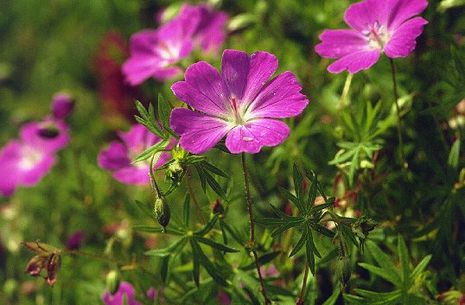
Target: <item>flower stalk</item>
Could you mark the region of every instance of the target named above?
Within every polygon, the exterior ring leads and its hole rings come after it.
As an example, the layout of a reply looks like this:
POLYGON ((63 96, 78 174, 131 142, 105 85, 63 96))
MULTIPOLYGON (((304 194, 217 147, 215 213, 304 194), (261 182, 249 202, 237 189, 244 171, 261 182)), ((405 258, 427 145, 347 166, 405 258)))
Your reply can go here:
POLYGON ((261 292, 263 296, 265 301, 265 305, 272 304, 268 297, 266 291, 263 277, 261 273, 260 266, 257 253, 255 249, 255 225, 253 211, 253 205, 251 197, 250 189, 249 184, 249 176, 246 164, 246 160, 245 153, 242 153, 241 156, 242 170, 243 168, 244 184, 245 195, 249 217, 249 241, 247 246, 250 250, 253 256, 254 260, 261 287, 261 292))
POLYGON ((402 126, 402 120, 400 110, 399 99, 399 95, 397 85, 397 77, 396 68, 393 59, 390 58, 389 60, 391 68, 392 79, 393 85, 393 90, 395 101, 396 110, 398 122, 397 127, 397 131, 399 144, 401 163, 402 168, 407 169, 408 165, 405 159, 404 151, 403 147, 402 126))

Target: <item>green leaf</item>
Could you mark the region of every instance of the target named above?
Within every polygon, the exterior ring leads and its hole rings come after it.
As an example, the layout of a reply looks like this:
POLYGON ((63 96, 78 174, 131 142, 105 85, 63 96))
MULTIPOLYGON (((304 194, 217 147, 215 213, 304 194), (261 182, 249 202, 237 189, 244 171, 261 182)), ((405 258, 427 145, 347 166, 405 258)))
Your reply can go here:
POLYGON ((212 164, 206 161, 201 161, 200 164, 202 166, 207 170, 215 174, 225 178, 226 178, 230 177, 220 169, 212 164))
POLYGON ((187 241, 185 237, 179 239, 166 248, 160 249, 155 249, 147 251, 144 254, 148 256, 152 256, 165 257, 170 255, 177 251, 180 251, 185 245, 187 241))
POLYGON ((341 292, 341 290, 334 287, 332 295, 321 305, 335 305, 341 292))
POLYGON ((413 282, 425 269, 431 260, 432 259, 432 255, 428 255, 422 259, 420 263, 416 266, 410 275, 411 282, 413 282))
POLYGON ((316 270, 314 253, 313 250, 313 245, 312 241, 309 240, 311 239, 307 239, 306 244, 306 258, 309 265, 309 267, 313 275, 314 275, 316 270))
POLYGON ((192 245, 193 255, 197 257, 198 257, 200 263, 215 281, 219 284, 223 286, 227 286, 227 283, 222 274, 208 258, 204 253, 198 244, 194 239, 190 239, 191 247, 192 245))
MULTIPOLYGON (((275 252, 273 252, 265 254, 259 257, 258 258, 258 262, 260 266, 267 264, 273 260, 281 254, 280 250, 275 252)), ((255 262, 253 262, 249 264, 241 268, 246 271, 256 268, 255 262)))
POLYGON ((199 236, 203 236, 209 232, 213 228, 216 223, 216 222, 218 219, 218 214, 215 214, 203 228, 194 232, 194 235, 199 236))
POLYGON ((288 230, 293 227, 296 227, 302 224, 303 220, 299 220, 298 222, 290 221, 278 227, 272 231, 271 235, 275 238, 284 232, 288 230))
POLYGON ((160 272, 161 278, 163 282, 163 283, 167 283, 166 282, 168 276, 169 266, 170 256, 166 256, 161 259, 160 268, 160 272))
POLYGON ((385 272, 385 270, 379 267, 365 263, 359 263, 358 265, 363 268, 380 277, 394 284, 394 285, 398 285, 399 284, 398 279, 397 277, 392 277, 392 274, 390 273, 385 272))
POLYGON ((305 212, 305 208, 301 201, 294 195, 287 190, 281 187, 278 187, 279 191, 290 201, 295 204, 301 213, 305 212))
POLYGON ((232 253, 239 252, 239 250, 234 248, 229 247, 223 244, 221 244, 210 239, 205 238, 200 236, 195 236, 194 239, 201 243, 202 243, 218 250, 221 251, 232 253))
POLYGON ((135 200, 136 206, 145 214, 149 217, 152 218, 153 216, 151 209, 148 208, 147 204, 144 203, 138 200, 135 200))
POLYGON ((460 149, 461 143, 460 139, 457 139, 452 146, 451 150, 449 154, 448 161, 448 165, 453 168, 456 169, 457 169, 459 163, 460 153, 460 149))
POLYGON ((389 278, 396 279, 395 281, 399 286, 402 282, 402 281, 397 269, 393 263, 390 257, 383 252, 376 244, 370 241, 367 242, 367 247, 373 257, 378 264, 384 271, 384 272, 389 274, 389 278))
POLYGON ((168 141, 163 140, 151 146, 138 155, 136 157, 132 162, 133 163, 144 161, 152 157, 154 154, 159 153, 165 150, 167 145, 168 145, 168 141))
POLYGON ((305 210, 303 198, 304 190, 303 180, 304 181, 302 174, 298 168, 296 164, 294 164, 293 169, 293 175, 294 185, 297 197, 299 203, 298 207, 302 214, 305 210))
POLYGON ((165 229, 165 232, 163 232, 163 228, 162 228, 158 226, 157 227, 144 225, 136 225, 132 228, 136 231, 150 233, 161 233, 173 235, 177 235, 179 236, 184 235, 184 232, 180 231, 182 230, 174 229, 171 225, 170 227, 165 229))
POLYGON ((169 130, 170 129, 169 124, 170 112, 171 114, 171 108, 169 104, 164 99, 162 94, 159 94, 158 97, 158 116, 161 123, 165 130, 169 130))
POLYGON ((312 229, 321 234, 327 237, 332 238, 335 236, 335 233, 332 231, 328 229, 324 226, 320 224, 316 223, 318 224, 311 224, 312 229))
POLYGON ((199 287, 200 267, 200 252, 199 254, 200 246, 199 248, 197 244, 197 247, 195 246, 196 244, 191 238, 189 241, 192 249, 193 269, 193 275, 194 281, 197 287, 199 287))
POLYGON ((304 229, 302 234, 299 240, 295 246, 293 248, 290 254, 289 253, 289 257, 291 257, 298 253, 302 248, 305 244, 307 239, 308 239, 308 230, 306 229, 304 229))
POLYGON ((190 211, 190 197, 188 193, 185 196, 183 207, 183 222, 186 227, 190 226, 189 225, 190 211))
POLYGON ((407 248, 405 241, 402 236, 398 235, 398 253, 400 261, 400 265, 402 272, 402 281, 405 289, 407 290, 410 284, 409 276, 410 274, 409 260, 409 256, 407 248))

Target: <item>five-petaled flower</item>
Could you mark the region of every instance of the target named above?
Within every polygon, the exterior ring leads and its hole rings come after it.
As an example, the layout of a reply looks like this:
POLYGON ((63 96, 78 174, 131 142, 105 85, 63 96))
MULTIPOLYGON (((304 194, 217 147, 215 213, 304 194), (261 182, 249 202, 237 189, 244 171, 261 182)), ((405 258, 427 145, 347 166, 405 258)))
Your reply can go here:
POLYGON ((287 71, 269 80, 278 67, 278 60, 274 55, 261 51, 255 53, 250 56, 244 52, 233 50, 227 50, 223 52, 221 74, 208 63, 201 61, 190 66, 186 71, 184 81, 177 82, 172 86, 172 90, 177 97, 195 110, 176 108, 171 113, 170 124, 173 130, 180 135, 180 145, 189 152, 196 154, 202 154, 216 145, 226 135, 225 145, 231 153, 258 153, 263 146, 276 146, 283 142, 289 135, 289 127, 279 119, 296 116, 300 114, 308 104, 308 99, 300 92, 302 88, 293 73, 287 71))
POLYGON ((336 59, 327 69, 332 73, 339 73, 347 69, 352 74, 369 68, 377 62, 382 52, 390 58, 406 57, 414 51, 417 37, 423 32, 423 28, 428 22, 418 15, 422 13, 428 5, 427 0, 364 0, 364 1, 353 4, 346 10, 344 20, 352 29, 325 30, 320 37, 322 42, 315 47, 315 51, 322 57, 336 59))
MULTIPOLYGON (((113 178, 122 183, 137 185, 144 185, 150 183, 149 174, 149 161, 144 161, 132 164, 132 160, 149 147, 159 142, 161 139, 154 135, 143 126, 139 124, 135 124, 128 132, 119 132, 118 135, 121 140, 117 140, 110 143, 108 147, 101 151, 98 157, 98 163, 101 168, 108 170, 112 172, 113 178)), ((170 157, 170 153, 162 153, 154 167, 162 166, 170 157)))
POLYGON ((158 80, 163 81, 174 78, 183 71, 177 64, 184 58, 190 55, 193 49, 198 46, 205 52, 214 51, 218 50, 225 38, 225 33, 224 29, 227 18, 225 13, 216 11, 206 4, 202 4, 195 6, 185 4, 181 9, 180 12, 176 17, 164 24, 155 30, 144 30, 133 35, 130 41, 130 57, 123 65, 122 70, 128 82, 132 85, 138 85, 152 77, 158 80))

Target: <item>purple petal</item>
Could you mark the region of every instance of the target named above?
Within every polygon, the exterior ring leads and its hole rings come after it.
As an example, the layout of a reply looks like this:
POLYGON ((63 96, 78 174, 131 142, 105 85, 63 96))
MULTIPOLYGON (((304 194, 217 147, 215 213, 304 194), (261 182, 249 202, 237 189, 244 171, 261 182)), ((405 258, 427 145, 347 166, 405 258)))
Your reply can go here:
POLYGON ((45 120, 41 122, 33 122, 27 123, 23 125, 20 131, 20 137, 23 142, 33 147, 38 150, 46 152, 53 153, 62 148, 66 146, 69 142, 69 128, 67 124, 62 121, 49 120, 45 120), (48 130, 52 131, 52 135, 49 136, 43 132, 48 130))
POLYGON ((298 81, 293 73, 287 71, 274 78, 258 95, 255 100, 250 106, 251 116, 257 118, 263 117, 272 118, 283 118, 295 116, 301 113, 305 108, 309 102, 305 95, 301 94, 300 92, 302 88, 298 81))
POLYGON ((368 42, 365 36, 363 36, 360 32, 350 29, 341 29, 339 30, 325 30, 319 37, 322 42, 315 47, 315 51, 321 56, 327 58, 339 58, 344 56, 364 49, 368 46, 368 42))
POLYGON ((228 112, 227 103, 229 96, 229 92, 225 84, 217 70, 208 63, 201 61, 189 66, 185 74, 185 81, 175 83, 172 87, 172 90, 176 96, 197 110, 213 115, 218 115, 228 112))
POLYGON ((217 53, 223 44, 226 37, 225 25, 229 18, 227 14, 223 12, 212 12, 207 16, 203 20, 209 21, 204 24, 203 21, 199 27, 198 32, 197 32, 200 39, 202 49, 207 52, 211 51, 217 53))
POLYGON ((358 72, 362 70, 366 70, 375 64, 378 60, 382 51, 377 49, 376 50, 366 51, 361 51, 349 54, 337 60, 328 67, 328 71, 332 73, 339 73, 346 70, 353 74, 358 72))
POLYGON ((170 121, 171 128, 179 135, 181 136, 179 144, 186 150, 195 154, 200 154, 204 153, 213 147, 225 136, 229 129, 225 121, 183 108, 177 108, 172 111, 170 121))
MULTIPOLYGON (((351 5, 349 7, 346 11, 344 17, 345 22, 351 27, 356 30, 360 32, 366 30, 377 22, 384 25, 386 17, 387 12, 386 4, 387 6, 387 1, 383 0, 366 0, 364 1, 358 2, 351 5)), ((407 0, 400 0, 405 2, 407 0)))
POLYGON ((147 130, 143 125, 139 124, 134 124, 129 131, 125 132, 118 132, 118 135, 122 140, 129 152, 132 152, 136 154, 143 152, 143 150, 151 146, 160 141, 160 139, 147 130))
POLYGON ((247 79, 249 72, 249 65, 250 59, 247 53, 241 51, 233 50, 225 50, 222 57, 222 77, 226 84, 232 96, 240 100, 242 99, 244 90, 247 83, 247 79))
POLYGON ((142 83, 146 80, 152 77, 155 79, 162 81, 168 80, 174 78, 183 71, 178 67, 161 67, 167 62, 155 55, 139 54, 131 56, 122 66, 122 71, 124 75, 127 82, 133 86, 138 85, 142 83))
POLYGON ((20 166, 17 173, 20 178, 20 184, 26 186, 32 186, 38 183, 51 169, 55 162, 55 157, 51 154, 47 154, 42 156, 43 157, 38 161, 31 167, 26 167, 24 168, 20 166))
POLYGON ((384 48, 384 51, 387 56, 391 58, 405 57, 412 53, 416 46, 416 38, 422 34, 424 26, 428 23, 426 20, 421 17, 416 17, 404 23, 399 27, 395 31, 390 39, 384 48))
POLYGON ((16 140, 12 140, 6 144, 0 152, 0 193, 4 196, 10 196, 14 193, 19 182, 18 181, 19 176, 16 173, 17 164, 20 162, 21 158, 21 146, 20 142, 16 140))
POLYGON ((428 4, 427 0, 385 0, 387 8, 387 24, 388 28, 393 30, 400 26, 402 23, 411 18, 422 13, 426 8, 428 4))
POLYGON ((112 171, 120 169, 129 166, 131 162, 128 156, 128 151, 126 147, 121 143, 117 141, 113 141, 108 148, 102 150, 98 156, 98 163, 101 168, 112 171))
POLYGON ((237 126, 228 133, 225 144, 230 152, 236 154, 243 152, 250 153, 258 153, 263 146, 275 146, 281 144, 288 136, 290 131, 288 126, 281 121, 269 119, 258 119, 247 123, 245 126, 237 126))
POLYGON ((150 182, 149 175, 149 166, 145 164, 141 165, 135 166, 129 166, 118 169, 113 172, 113 178, 118 181, 125 184, 138 185, 145 185, 150 182))
POLYGON ((106 291, 103 296, 102 299, 105 304, 106 305, 125 305, 123 304, 131 305, 141 305, 135 298, 135 291, 133 287, 130 283, 126 282, 121 282, 119 286, 118 290, 113 296, 110 292, 106 291), (126 302, 123 302, 125 298, 126 302))
POLYGON ((249 103, 253 101, 257 95, 262 89, 266 84, 268 80, 275 72, 278 66, 278 61, 276 57, 272 54, 267 52, 259 51, 250 56, 249 72, 247 78, 247 84, 242 99, 245 103, 249 103))
POLYGON ((75 104, 73 99, 69 95, 62 93, 58 93, 53 97, 52 106, 52 110, 53 116, 55 119, 62 120, 68 117, 72 112, 75 104))

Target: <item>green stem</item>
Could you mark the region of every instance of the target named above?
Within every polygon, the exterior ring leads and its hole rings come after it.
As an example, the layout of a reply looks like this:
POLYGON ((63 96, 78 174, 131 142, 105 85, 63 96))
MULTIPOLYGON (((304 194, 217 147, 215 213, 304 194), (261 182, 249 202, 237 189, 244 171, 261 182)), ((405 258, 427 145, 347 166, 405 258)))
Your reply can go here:
POLYGON ((305 292, 307 284, 308 275, 309 269, 308 262, 306 262, 305 267, 304 276, 300 293, 296 303, 296 305, 303 305, 305 301, 304 300, 305 296, 305 292))
POLYGON ((201 223, 205 225, 206 221, 202 213, 201 209, 194 192, 192 184, 192 174, 190 169, 187 169, 187 185, 189 194, 192 200, 193 201, 197 216, 201 223))
POLYGON ((156 182, 156 181, 153 169, 154 165, 154 158, 156 154, 153 154, 151 158, 150 165, 149 174, 150 172, 151 183, 152 187, 155 192, 156 198, 161 198, 162 196, 162 194, 156 182))
POLYGON ((391 69, 392 74, 393 90, 394 93, 396 110, 398 122, 397 127, 397 131, 399 144, 401 163, 402 168, 406 169, 407 167, 408 169, 408 164, 405 159, 404 151, 403 147, 402 126, 402 120, 400 110, 399 99, 399 95, 397 85, 397 81, 396 68, 393 59, 389 58, 391 69))
POLYGON ((244 183, 245 197, 247 205, 249 216, 249 237, 250 239, 247 246, 250 250, 254 258, 255 264, 259 279, 261 287, 261 291, 266 305, 272 304, 268 297, 266 293, 264 281, 260 270, 260 266, 257 253, 255 249, 255 225, 253 211, 253 205, 251 197, 250 189, 249 184, 249 176, 246 164, 245 153, 242 153, 241 156, 242 170, 243 168, 244 183))
POLYGON ((339 103, 339 107, 338 105, 339 110, 345 108, 347 99, 350 89, 353 77, 353 74, 349 73, 346 79, 339 103))

